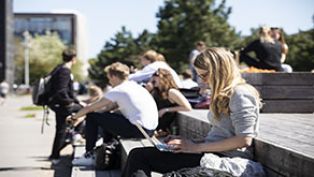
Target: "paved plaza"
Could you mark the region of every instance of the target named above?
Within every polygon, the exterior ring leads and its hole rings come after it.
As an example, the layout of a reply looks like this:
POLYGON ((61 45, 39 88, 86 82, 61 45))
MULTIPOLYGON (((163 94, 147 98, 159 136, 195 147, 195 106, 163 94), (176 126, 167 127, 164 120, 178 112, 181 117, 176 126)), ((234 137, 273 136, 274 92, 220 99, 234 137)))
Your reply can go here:
POLYGON ((51 168, 51 162, 46 160, 50 153, 54 136, 55 127, 54 115, 51 111, 49 117, 50 126, 45 125, 44 130, 44 134, 41 134, 42 115, 43 111, 22 111, 20 108, 32 105, 30 96, 9 96, 4 104, 0 106, 0 177, 69 177, 71 173, 70 157, 73 149, 69 146, 62 151, 63 157, 61 163, 51 168))

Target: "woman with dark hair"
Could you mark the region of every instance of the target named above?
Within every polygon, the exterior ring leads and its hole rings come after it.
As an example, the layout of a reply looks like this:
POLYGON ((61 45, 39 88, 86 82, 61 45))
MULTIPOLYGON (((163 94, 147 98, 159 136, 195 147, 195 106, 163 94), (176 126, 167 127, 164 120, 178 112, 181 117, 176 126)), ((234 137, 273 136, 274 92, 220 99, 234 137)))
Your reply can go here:
MULTIPOLYGON (((223 48, 209 48, 200 54, 194 62, 197 74, 210 88, 212 92, 211 97, 212 101, 210 105, 208 117, 210 123, 212 127, 207 136, 202 142, 196 142, 177 136, 170 136, 165 142, 172 147, 172 152, 160 152, 157 148, 153 147, 136 148, 131 151, 128 157, 127 162, 122 175, 124 177, 136 176, 137 177, 144 177, 151 176, 151 172, 154 171, 161 173, 166 173, 184 168, 201 166, 201 161, 208 159, 208 155, 224 156, 231 157, 240 157, 246 159, 253 159, 252 147, 252 143, 258 132, 258 123, 260 99, 257 90, 250 85, 245 83, 231 53, 223 48)), ((251 169, 252 166, 248 167, 251 164, 247 164, 242 167, 251 169)), ((233 164, 229 168, 234 169, 233 164)), ((208 166, 202 166, 206 169, 208 166)))
POLYGON ((177 86, 169 70, 163 69, 158 69, 153 75, 153 77, 151 81, 152 82, 147 85, 147 87, 152 86, 152 90, 151 92, 157 104, 157 105, 159 112, 159 121, 158 125, 157 130, 161 130, 166 132, 170 132, 170 126, 174 119, 177 111, 188 111, 192 110, 190 103, 188 101, 180 91, 179 91, 177 86))
POLYGON ((272 27, 271 29, 272 35, 271 35, 273 39, 278 41, 280 43, 281 47, 281 59, 282 67, 285 72, 292 72, 293 70, 291 66, 287 64, 284 63, 287 57, 288 51, 289 49, 284 37, 283 30, 279 28, 275 27, 272 27))

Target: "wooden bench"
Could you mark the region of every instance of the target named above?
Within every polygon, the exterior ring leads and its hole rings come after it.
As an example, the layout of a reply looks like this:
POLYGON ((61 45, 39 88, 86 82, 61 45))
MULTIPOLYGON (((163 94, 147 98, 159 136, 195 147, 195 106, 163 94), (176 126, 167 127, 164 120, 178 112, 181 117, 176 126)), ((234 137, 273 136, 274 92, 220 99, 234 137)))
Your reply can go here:
MULTIPOLYGON (((298 177, 313 176, 314 172, 314 114, 260 114, 260 131, 258 136, 255 140, 255 160, 263 164, 268 177, 298 177)), ((198 138, 205 137, 210 128, 208 124, 207 114, 208 110, 194 110, 190 112, 180 112, 178 115, 177 122, 180 135, 190 138, 198 138)))
MULTIPOLYGON (((131 150, 138 147, 149 147, 153 145, 147 140, 145 139, 121 139, 120 141, 122 149, 121 156, 121 165, 122 169, 124 168, 127 158, 128 155, 131 150)), ((158 173, 152 172, 152 177, 160 177, 163 175, 158 173)))
POLYGON ((293 73, 243 73, 242 75, 245 80, 257 88, 261 94, 262 99, 265 104, 260 112, 265 113, 314 113, 314 73, 298 72, 293 73))

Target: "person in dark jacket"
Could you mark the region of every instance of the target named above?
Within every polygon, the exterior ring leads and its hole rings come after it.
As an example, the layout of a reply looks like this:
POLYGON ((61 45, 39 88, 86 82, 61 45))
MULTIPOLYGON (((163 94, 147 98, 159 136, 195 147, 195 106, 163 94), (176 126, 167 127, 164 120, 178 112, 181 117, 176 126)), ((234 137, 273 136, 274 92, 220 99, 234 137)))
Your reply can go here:
POLYGON ((279 42, 275 40, 271 37, 271 31, 269 27, 261 27, 260 32, 260 38, 252 42, 247 46, 240 52, 240 62, 243 62, 250 66, 252 66, 261 69, 265 69, 279 71, 283 71, 283 69, 281 65, 281 46, 279 42), (252 57, 247 54, 251 52, 254 52, 256 56, 255 58, 252 57))
POLYGON ((62 52, 63 63, 57 66, 53 71, 54 73, 51 79, 52 83, 52 90, 49 106, 55 113, 56 117, 56 131, 51 154, 49 157, 53 164, 59 162, 60 152, 67 144, 65 141, 66 137, 66 132, 67 126, 66 121, 66 117, 77 111, 83 107, 78 100, 74 95, 72 74, 71 73, 71 68, 76 62, 76 54, 75 50, 71 49, 67 49, 62 52))

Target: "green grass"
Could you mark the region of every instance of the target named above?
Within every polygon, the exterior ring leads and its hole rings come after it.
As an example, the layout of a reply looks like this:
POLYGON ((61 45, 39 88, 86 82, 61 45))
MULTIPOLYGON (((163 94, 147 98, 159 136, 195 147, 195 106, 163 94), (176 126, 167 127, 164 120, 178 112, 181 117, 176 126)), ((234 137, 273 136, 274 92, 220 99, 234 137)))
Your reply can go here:
POLYGON ((44 109, 40 106, 23 106, 25 107, 21 107, 20 110, 23 111, 37 111, 42 110, 44 109))
POLYGON ((28 114, 27 114, 23 117, 28 118, 35 118, 36 116, 36 114, 32 113, 28 114))

